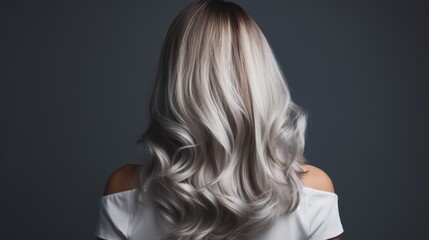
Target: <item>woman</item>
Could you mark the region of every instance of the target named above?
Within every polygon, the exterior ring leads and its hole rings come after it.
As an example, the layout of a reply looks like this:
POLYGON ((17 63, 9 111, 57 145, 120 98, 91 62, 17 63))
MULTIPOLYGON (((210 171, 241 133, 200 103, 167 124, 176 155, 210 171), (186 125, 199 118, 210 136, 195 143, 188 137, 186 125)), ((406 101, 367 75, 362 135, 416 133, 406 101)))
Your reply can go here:
POLYGON ((329 176, 319 168, 307 164, 303 155, 307 115, 305 111, 292 101, 284 76, 266 39, 258 26, 244 10, 234 3, 214 0, 202 0, 190 4, 174 20, 168 31, 162 49, 157 78, 150 105, 151 124, 138 142, 146 146, 153 157, 147 165, 125 165, 114 172, 109 178, 100 205, 100 213, 96 230, 97 238, 104 239, 273 239, 338 239, 343 230, 337 204, 338 199, 329 176))

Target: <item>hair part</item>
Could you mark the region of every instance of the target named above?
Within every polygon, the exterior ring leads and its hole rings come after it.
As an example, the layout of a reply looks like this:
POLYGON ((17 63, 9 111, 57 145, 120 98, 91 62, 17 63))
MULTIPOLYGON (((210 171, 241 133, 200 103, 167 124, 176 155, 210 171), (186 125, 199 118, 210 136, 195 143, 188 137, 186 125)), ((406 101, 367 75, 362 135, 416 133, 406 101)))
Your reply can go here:
POLYGON ((302 184, 298 176, 303 173, 305 136, 307 117, 306 111, 292 101, 286 80, 265 36, 251 17, 238 4, 216 0, 201 0, 188 5, 173 21, 166 35, 162 49, 156 81, 150 103, 150 125, 138 141, 146 146, 154 157, 153 162, 154 179, 148 187, 146 193, 155 203, 163 220, 170 225, 170 230, 162 239, 233 239, 265 232, 279 216, 295 211, 300 200, 299 190, 302 184))

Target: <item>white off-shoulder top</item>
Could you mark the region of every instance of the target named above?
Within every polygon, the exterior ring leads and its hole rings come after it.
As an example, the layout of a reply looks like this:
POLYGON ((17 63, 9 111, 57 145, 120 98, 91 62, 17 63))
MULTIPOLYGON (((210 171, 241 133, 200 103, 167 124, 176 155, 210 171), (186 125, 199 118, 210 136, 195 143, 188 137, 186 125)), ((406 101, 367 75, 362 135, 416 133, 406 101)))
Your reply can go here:
MULTIPOLYGON (((299 205, 295 211, 278 219, 276 223, 264 234, 251 240, 326 240, 339 235, 344 232, 340 217, 338 203, 338 195, 334 193, 319 190, 303 186, 300 191, 301 196, 299 205)), ((137 202, 136 194, 138 194, 137 188, 108 195, 102 196, 99 205, 99 212, 95 229, 95 236, 108 240, 156 240, 161 236, 162 228, 155 213, 155 206, 149 198, 143 198, 143 205, 137 202)), ((146 190, 148 181, 146 181, 143 189, 146 190)))

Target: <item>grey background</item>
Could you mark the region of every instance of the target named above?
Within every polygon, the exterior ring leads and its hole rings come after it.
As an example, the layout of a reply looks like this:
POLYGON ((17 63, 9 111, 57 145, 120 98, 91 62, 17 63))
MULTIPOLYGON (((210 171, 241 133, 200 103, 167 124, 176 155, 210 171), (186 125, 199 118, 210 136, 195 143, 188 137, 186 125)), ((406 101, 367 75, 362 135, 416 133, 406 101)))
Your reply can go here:
MULTIPOLYGON (((1 179, 0 230, 2 239, 94 239, 93 233, 99 201, 106 179, 113 170, 124 164, 144 161, 146 153, 135 142, 147 125, 148 102, 163 37, 173 18, 189 1, 5 1, 0 4, 1 102, 1 179)), ((241 1, 236 2, 250 13, 265 33, 283 69, 295 101, 309 111, 309 118, 305 153, 308 160, 328 173, 334 182, 344 229, 343 239, 423 239, 427 236, 428 196, 428 92, 428 5, 422 1, 241 1)))

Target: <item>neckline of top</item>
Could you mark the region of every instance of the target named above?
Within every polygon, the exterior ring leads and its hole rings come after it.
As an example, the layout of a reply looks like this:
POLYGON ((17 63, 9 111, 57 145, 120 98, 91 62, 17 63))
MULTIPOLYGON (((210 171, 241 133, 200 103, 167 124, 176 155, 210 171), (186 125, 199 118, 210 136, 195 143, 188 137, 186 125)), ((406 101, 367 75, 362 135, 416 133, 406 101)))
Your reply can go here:
MULTIPOLYGON (((336 193, 332 192, 325 191, 317 189, 304 186, 302 186, 302 188, 303 190, 316 192, 322 194, 324 194, 338 198, 338 196, 336 193)), ((132 189, 126 190, 119 192, 109 194, 101 196, 103 197, 101 198, 107 198, 112 196, 124 194, 134 191, 135 191, 139 188, 134 188, 132 189)), ((146 185, 147 181, 145 181, 144 185, 146 185)))
POLYGON ((330 196, 338 197, 338 195, 336 193, 332 192, 330 192, 322 190, 317 189, 304 186, 302 188, 305 190, 307 190, 320 193, 323 194, 332 195, 330 196))

